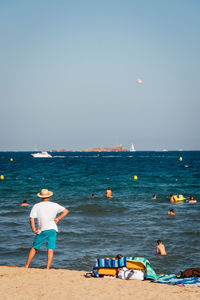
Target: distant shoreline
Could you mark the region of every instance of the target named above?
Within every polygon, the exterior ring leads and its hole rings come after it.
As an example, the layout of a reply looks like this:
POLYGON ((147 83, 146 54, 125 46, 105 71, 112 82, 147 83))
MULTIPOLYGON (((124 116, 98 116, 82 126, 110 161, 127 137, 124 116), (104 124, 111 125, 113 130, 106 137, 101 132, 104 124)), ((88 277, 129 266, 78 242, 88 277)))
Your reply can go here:
MULTIPOLYGON (((199 152, 200 150, 196 150, 192 149, 194 150, 170 150, 166 151, 158 150, 138 150, 134 152, 128 151, 130 150, 122 151, 90 151, 78 150, 74 150, 58 151, 44 150, 45 151, 53 153, 77 153, 75 152, 82 153, 132 153, 132 154, 140 152, 156 152, 160 153, 175 152, 180 152, 178 153, 185 152, 199 152)), ((41 152, 42 150, 6 150, 0 150, 0 152, 12 153, 19 152, 23 152, 32 153, 41 152)))

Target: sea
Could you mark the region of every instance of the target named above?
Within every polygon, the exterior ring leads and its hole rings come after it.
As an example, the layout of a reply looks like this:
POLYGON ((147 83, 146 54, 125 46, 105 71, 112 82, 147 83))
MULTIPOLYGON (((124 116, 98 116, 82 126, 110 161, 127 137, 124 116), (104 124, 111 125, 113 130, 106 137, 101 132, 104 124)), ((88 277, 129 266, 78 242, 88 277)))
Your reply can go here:
MULTIPOLYGON (((57 238, 57 245, 52 264, 53 268, 91 271, 95 258, 114 257, 118 254, 135 257, 144 257, 149 260, 156 273, 175 274, 189 267, 199 267, 200 257, 200 151, 139 152, 95 153, 72 152, 52 153, 52 158, 33 158, 30 152, 0 152, 0 185, 0 265, 7 265, 24 266, 34 238, 29 222, 29 216, 32 206, 40 201, 36 194, 43 188, 53 191, 52 201, 60 204, 69 210, 69 214, 58 223, 59 231, 57 238), (158 238, 162 240, 165 245, 167 256, 156 255, 156 247, 158 238), (169 198, 171 193, 185 196, 185 202, 170 205, 169 198), (108 187, 112 189, 113 198, 108 200, 105 196, 108 187), (31 206, 21 208, 20 204, 26 199, 31 206), (186 202, 192 195, 198 203, 192 204, 186 202), (173 208, 177 216, 168 216, 168 211, 173 208), (153 194, 157 195, 157 199, 152 199, 153 194), (95 193, 94 199, 90 196, 95 193), (178 160, 182 156, 182 161, 178 160)), ((42 268, 46 267, 46 248, 44 244, 34 258, 30 267, 42 268)))

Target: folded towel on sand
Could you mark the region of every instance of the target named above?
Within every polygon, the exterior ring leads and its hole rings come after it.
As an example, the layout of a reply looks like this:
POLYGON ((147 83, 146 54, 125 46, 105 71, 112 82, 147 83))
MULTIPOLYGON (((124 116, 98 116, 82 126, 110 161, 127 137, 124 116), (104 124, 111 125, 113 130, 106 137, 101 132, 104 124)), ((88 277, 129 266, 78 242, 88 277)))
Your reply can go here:
POLYGON ((177 278, 176 275, 172 274, 173 275, 160 275, 159 278, 160 279, 154 280, 154 282, 159 283, 174 285, 177 285, 187 287, 200 287, 200 278, 196 277, 186 278, 177 278))

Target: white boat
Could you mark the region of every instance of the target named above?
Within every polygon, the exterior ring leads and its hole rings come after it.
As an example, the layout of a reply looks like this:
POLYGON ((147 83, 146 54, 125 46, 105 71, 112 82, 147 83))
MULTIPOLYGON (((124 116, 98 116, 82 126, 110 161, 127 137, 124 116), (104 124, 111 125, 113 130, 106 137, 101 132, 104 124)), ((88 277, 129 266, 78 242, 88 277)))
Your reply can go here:
POLYGON ((130 152, 135 152, 136 151, 133 144, 132 143, 130 150, 130 152))
POLYGON ((50 158, 53 156, 46 152, 41 152, 39 153, 32 153, 31 155, 35 158, 50 158))

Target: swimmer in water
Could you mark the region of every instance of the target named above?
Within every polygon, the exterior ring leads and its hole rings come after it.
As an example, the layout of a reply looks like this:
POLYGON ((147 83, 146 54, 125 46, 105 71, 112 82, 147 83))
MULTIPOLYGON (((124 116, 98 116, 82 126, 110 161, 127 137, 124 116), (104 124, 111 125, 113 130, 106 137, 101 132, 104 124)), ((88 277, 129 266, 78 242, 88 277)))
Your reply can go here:
POLYGON ((197 201, 193 198, 195 197, 190 197, 188 203, 196 203, 197 201))
POLYGON ((155 193, 152 197, 152 199, 156 199, 156 195, 155 193))
POLYGON ((174 213, 174 209, 171 209, 168 213, 168 215, 177 215, 174 213))
POLYGON ((156 248, 156 254, 164 255, 168 255, 167 254, 165 250, 165 247, 161 240, 157 240, 157 244, 158 244, 156 248))
POLYGON ((170 197, 169 201, 170 203, 174 203, 175 202, 174 199, 174 194, 171 194, 170 197))
POLYGON ((22 206, 29 206, 28 202, 26 201, 28 200, 24 200, 22 204, 19 205, 22 206))
POLYGON ((95 194, 93 194, 92 193, 91 198, 95 198, 95 194))
POLYGON ((106 197, 108 198, 112 198, 112 192, 110 188, 109 186, 106 192, 106 197))

